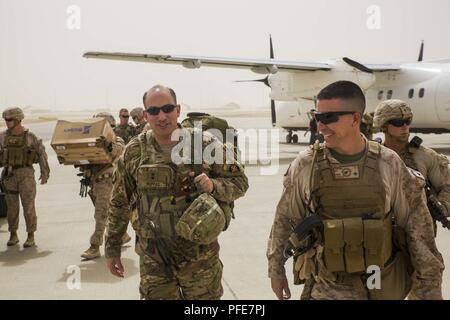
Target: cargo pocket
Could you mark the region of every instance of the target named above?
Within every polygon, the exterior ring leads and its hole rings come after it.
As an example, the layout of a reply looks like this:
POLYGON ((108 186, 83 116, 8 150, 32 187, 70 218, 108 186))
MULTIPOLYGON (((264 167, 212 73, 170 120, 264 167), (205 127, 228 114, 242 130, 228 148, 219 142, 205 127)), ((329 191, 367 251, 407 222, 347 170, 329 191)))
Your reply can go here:
POLYGON ((334 220, 324 220, 324 258, 326 267, 329 272, 336 272, 345 271, 344 258, 343 252, 344 246, 343 224, 342 220, 332 219, 334 220))
POLYGON ((392 262, 388 264, 385 268, 381 270, 381 289, 372 289, 368 290, 370 299, 373 300, 401 300, 405 299, 411 290, 412 282, 407 270, 407 262, 403 253, 399 250, 396 254, 392 262))

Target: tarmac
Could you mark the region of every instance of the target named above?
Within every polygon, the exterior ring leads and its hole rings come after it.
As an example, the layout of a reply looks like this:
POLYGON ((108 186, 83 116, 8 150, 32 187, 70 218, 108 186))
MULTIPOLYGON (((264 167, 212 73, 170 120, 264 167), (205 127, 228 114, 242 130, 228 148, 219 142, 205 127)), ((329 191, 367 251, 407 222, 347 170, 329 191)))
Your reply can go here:
MULTIPOLYGON (((51 170, 50 178, 47 185, 37 185, 36 207, 38 219, 38 229, 35 235, 37 247, 24 249, 22 245, 26 238, 26 233, 22 212, 19 229, 20 246, 9 247, 5 246, 9 236, 6 218, 0 220, 0 299, 20 300, 25 299, 139 299, 139 261, 132 242, 124 246, 122 252, 122 259, 125 269, 125 275, 123 279, 115 277, 107 270, 102 248, 102 257, 91 261, 82 261, 80 255, 89 245, 89 238, 94 228, 94 208, 89 198, 82 198, 78 195, 80 178, 75 175, 79 172, 71 166, 60 165, 50 144, 55 121, 43 123, 30 123, 27 127, 44 140, 51 170)), ((224 266, 223 284, 224 292, 223 299, 238 299, 261 300, 275 299, 267 273, 266 247, 270 230, 274 217, 275 209, 282 192, 282 177, 290 163, 300 151, 307 147, 309 135, 303 136, 304 132, 299 132, 299 144, 287 144, 283 142, 286 133, 279 133, 279 156, 269 153, 260 157, 265 161, 272 161, 272 168, 254 161, 264 142, 257 147, 253 144, 245 151, 247 158, 246 172, 250 186, 246 196, 235 202, 235 217, 228 230, 221 235, 219 240, 221 247, 220 255, 224 266), (262 174, 262 169, 272 174, 262 174)), ((265 117, 229 117, 229 123, 236 128, 265 130, 270 128, 270 119, 265 117)), ((426 145, 448 156, 450 155, 450 134, 438 135, 420 135, 426 145)), ((438 229, 437 244, 446 264, 450 264, 450 230, 438 229)), ((293 299, 299 299, 302 286, 294 286, 292 282, 292 262, 288 261, 286 268, 293 299)), ((443 293, 445 299, 450 299, 450 271, 444 270, 443 293)), ((134 239, 134 230, 129 226, 128 232, 134 239)), ((37 179, 40 170, 35 166, 37 179)))

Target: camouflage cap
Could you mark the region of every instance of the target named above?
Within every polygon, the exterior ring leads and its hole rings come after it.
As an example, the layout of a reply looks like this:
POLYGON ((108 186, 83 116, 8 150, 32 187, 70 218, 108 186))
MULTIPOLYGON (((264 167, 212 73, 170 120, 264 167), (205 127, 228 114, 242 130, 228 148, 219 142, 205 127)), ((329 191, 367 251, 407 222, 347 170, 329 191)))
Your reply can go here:
POLYGON ((130 115, 132 118, 137 117, 139 117, 143 115, 144 109, 141 107, 136 107, 131 110, 130 115))
POLYGON ((103 117, 101 118, 106 118, 111 126, 112 127, 114 127, 116 124, 116 122, 114 118, 110 113, 106 112, 101 112, 95 115, 94 114, 94 118, 103 117))
POLYGON ((389 121, 395 119, 411 119, 412 121, 413 115, 411 109, 407 104, 407 103, 401 100, 395 99, 387 100, 382 102, 376 107, 373 122, 374 127, 380 128, 384 126, 389 121))
POLYGON ((225 214, 217 202, 210 194, 204 193, 197 197, 185 211, 175 226, 175 232, 181 237, 187 240, 200 244, 209 244, 216 240, 220 233, 224 230, 226 223, 225 214))
POLYGON ((3 119, 14 119, 20 121, 24 119, 24 115, 23 110, 17 107, 12 107, 14 108, 9 108, 4 110, 2 115, 3 119))

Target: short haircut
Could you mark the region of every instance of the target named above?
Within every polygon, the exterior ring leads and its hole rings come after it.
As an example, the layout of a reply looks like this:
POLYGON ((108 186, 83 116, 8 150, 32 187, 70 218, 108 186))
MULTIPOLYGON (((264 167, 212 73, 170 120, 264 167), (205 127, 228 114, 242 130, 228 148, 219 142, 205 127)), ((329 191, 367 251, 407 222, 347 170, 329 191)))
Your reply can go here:
POLYGON ((148 91, 155 90, 157 89, 162 90, 169 90, 170 94, 173 99, 175 104, 177 104, 177 99, 175 91, 172 88, 163 86, 158 84, 152 87, 147 91, 143 93, 143 104, 145 108, 145 102, 148 91))
POLYGON ((350 106, 356 110, 353 110, 359 112, 363 115, 366 105, 366 100, 363 92, 360 87, 356 84, 350 81, 338 81, 328 85, 320 91, 317 97, 318 100, 322 100, 341 99, 350 102, 350 106))
POLYGON ((119 115, 123 112, 128 112, 128 109, 126 108, 122 108, 121 110, 120 108, 119 115))

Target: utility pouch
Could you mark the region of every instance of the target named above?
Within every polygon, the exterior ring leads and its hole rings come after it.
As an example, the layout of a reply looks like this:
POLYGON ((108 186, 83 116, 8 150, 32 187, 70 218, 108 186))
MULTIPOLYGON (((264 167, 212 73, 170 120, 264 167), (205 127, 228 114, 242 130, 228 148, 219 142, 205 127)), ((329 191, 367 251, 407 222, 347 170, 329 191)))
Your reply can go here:
POLYGON ((384 222, 382 220, 369 219, 363 220, 364 228, 364 243, 366 264, 368 268, 368 266, 375 265, 382 269, 384 266, 384 245, 386 234, 384 226, 384 222))
POLYGON ((175 172, 170 166, 161 164, 154 164, 150 165, 141 165, 138 169, 137 178, 137 187, 139 191, 149 194, 157 196, 167 196, 168 192, 173 189, 173 185, 175 180, 175 172))
POLYGON ((324 259, 327 270, 331 272, 338 272, 345 271, 344 258, 344 228, 343 221, 339 219, 332 219, 330 220, 324 220, 324 259))
POLYGON ((343 219, 344 232, 345 252, 345 259, 346 271, 350 273, 362 272, 366 270, 365 266, 363 244, 364 237, 363 236, 363 223, 361 218, 349 218, 347 219, 343 219))
POLYGON ((381 270, 381 280, 380 289, 369 289, 369 298, 372 300, 402 300, 406 298, 411 290, 412 284, 411 278, 407 270, 407 258, 403 252, 398 251, 395 256, 392 262, 387 265, 386 267, 381 270))

